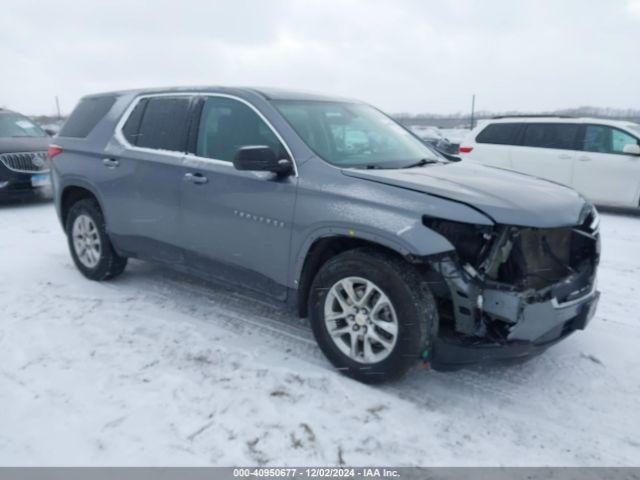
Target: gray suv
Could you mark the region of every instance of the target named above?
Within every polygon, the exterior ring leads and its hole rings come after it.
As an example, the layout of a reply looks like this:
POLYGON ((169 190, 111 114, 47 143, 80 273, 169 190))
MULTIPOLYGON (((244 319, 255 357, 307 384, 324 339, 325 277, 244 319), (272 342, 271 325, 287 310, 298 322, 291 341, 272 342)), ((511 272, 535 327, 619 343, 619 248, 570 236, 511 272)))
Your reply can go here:
POLYGON ((400 376, 420 358, 440 370, 479 361, 532 356, 588 324, 597 302, 596 271, 599 255, 598 214, 591 204, 570 188, 505 170, 444 159, 425 146, 417 137, 374 107, 358 102, 279 90, 238 88, 196 88, 126 91, 83 97, 49 150, 56 205, 76 267, 91 280, 107 280, 122 273, 130 257, 161 262, 214 281, 228 282, 247 292, 295 308, 300 316, 309 316, 318 345, 337 369, 363 382, 379 382, 400 376))

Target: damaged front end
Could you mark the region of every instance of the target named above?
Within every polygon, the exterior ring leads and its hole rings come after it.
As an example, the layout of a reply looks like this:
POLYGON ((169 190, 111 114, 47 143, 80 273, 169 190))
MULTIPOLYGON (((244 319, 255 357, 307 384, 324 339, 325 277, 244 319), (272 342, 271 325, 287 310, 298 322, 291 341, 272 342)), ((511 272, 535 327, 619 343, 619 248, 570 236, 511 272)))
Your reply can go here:
POLYGON ((428 217, 423 218, 424 225, 444 236, 455 247, 455 251, 428 258, 437 277, 434 290, 440 303, 441 318, 439 336, 431 356, 433 365, 450 366, 484 360, 527 356, 541 351, 578 329, 583 329, 594 313, 599 294, 596 289, 596 270, 599 259, 600 245, 597 210, 589 207, 575 226, 555 228, 535 228, 505 225, 479 226, 428 217))

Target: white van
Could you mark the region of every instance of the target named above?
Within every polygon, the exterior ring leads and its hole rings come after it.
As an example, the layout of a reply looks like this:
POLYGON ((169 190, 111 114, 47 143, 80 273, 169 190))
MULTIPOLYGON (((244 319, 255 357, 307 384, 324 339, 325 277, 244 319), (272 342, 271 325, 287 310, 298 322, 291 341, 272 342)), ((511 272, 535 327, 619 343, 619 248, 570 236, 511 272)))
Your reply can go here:
POLYGON ((482 122, 470 132, 460 145, 459 152, 462 159, 504 168, 547 179, 573 187, 596 204, 607 206, 639 208, 640 204, 640 125, 631 122, 586 118, 558 117, 528 117, 499 117, 482 122))

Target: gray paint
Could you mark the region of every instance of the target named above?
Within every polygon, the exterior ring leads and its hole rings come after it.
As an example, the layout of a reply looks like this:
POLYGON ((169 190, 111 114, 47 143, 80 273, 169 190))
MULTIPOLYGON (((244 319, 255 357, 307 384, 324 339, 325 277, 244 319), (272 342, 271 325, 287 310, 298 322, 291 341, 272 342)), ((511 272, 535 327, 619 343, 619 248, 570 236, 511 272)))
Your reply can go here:
MULTIPOLYGON (((572 190, 529 177, 486 167, 455 163, 439 166, 429 165, 408 170, 382 171, 342 170, 326 163, 310 150, 269 101, 274 92, 262 93, 253 89, 202 88, 118 92, 117 102, 86 139, 56 138, 54 142, 64 148, 64 152, 55 158, 52 169, 58 212, 63 191, 68 186, 82 186, 93 191, 103 208, 108 230, 113 234, 115 247, 147 258, 163 244, 171 254, 164 260, 200 269, 209 262, 223 264, 244 273, 251 272, 260 280, 251 287, 282 295, 275 286, 295 289, 307 252, 315 240, 328 236, 342 235, 370 240, 407 255, 425 256, 454 250, 452 245, 443 237, 422 225, 422 215, 429 215, 459 221, 489 225, 493 222, 540 227, 576 225, 586 201, 572 190), (297 165, 298 175, 282 179, 268 173, 240 172, 227 165, 177 153, 147 152, 129 148, 113 137, 116 124, 137 96, 153 93, 231 94, 250 103, 267 119, 289 147, 297 165), (184 173, 200 173, 208 178, 208 183, 201 185, 184 182, 184 173), (104 157, 115 158, 121 163, 115 168, 106 167, 102 161, 104 157)), ((279 92, 288 99, 296 94, 279 92)))
POLYGON ((484 212, 498 223, 510 225, 544 228, 575 225, 585 205, 585 199, 569 187, 515 172, 468 162, 457 162, 403 170, 346 171, 345 175, 385 183, 447 198, 471 205, 484 212))

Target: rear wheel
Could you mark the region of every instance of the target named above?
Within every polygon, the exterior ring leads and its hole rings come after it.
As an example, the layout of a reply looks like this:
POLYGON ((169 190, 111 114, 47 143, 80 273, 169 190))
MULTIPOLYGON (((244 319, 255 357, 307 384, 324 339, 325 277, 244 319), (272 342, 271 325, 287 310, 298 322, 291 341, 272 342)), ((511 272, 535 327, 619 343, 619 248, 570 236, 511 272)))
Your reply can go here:
POLYGON ((115 277, 124 271, 128 258, 119 256, 115 251, 106 232, 104 218, 97 202, 93 199, 85 198, 77 202, 70 208, 66 224, 66 230, 70 251, 75 264, 84 276, 93 280, 105 280, 115 277))
POLYGON ((331 259, 320 269, 311 287, 310 300, 312 328, 320 347, 333 365, 347 375, 364 382, 371 383, 382 382, 400 377, 416 362, 422 352, 428 348, 436 333, 437 323, 437 311, 433 297, 428 287, 414 267, 398 258, 372 249, 356 249, 341 254, 331 259))

